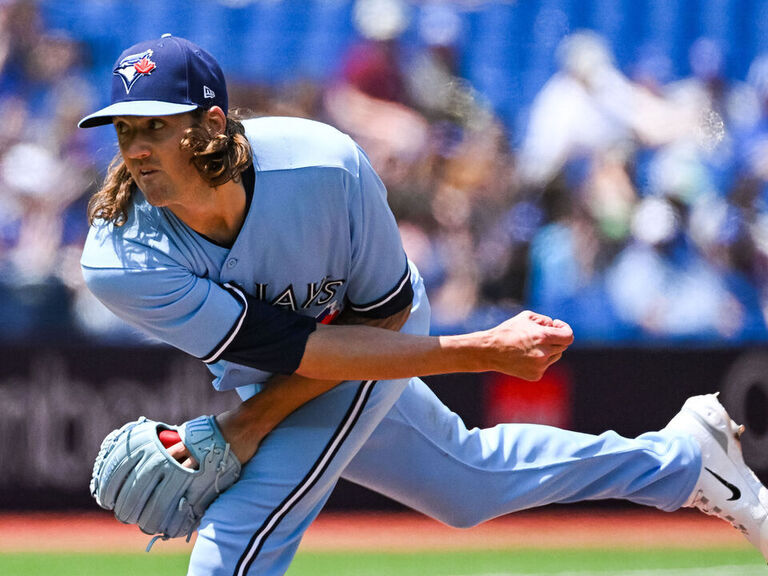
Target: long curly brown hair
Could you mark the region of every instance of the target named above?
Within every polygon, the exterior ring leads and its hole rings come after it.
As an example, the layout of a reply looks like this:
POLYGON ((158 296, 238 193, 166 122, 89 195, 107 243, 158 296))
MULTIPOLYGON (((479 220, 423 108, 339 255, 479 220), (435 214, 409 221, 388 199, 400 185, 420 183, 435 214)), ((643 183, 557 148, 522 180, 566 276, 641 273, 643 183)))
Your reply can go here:
MULTIPOLYGON (((213 134, 202 124, 205 109, 198 109, 191 112, 196 123, 186 130, 180 142, 181 149, 192 153, 192 162, 202 177, 212 187, 220 186, 230 180, 239 181, 241 174, 252 164, 252 151, 244 132, 244 128, 238 112, 231 112, 228 117, 225 132, 221 134, 213 134)), ((91 198, 88 205, 88 220, 91 225, 96 220, 111 222, 116 226, 122 226, 126 221, 135 183, 126 166, 119 151, 109 165, 107 174, 101 187, 91 198)))

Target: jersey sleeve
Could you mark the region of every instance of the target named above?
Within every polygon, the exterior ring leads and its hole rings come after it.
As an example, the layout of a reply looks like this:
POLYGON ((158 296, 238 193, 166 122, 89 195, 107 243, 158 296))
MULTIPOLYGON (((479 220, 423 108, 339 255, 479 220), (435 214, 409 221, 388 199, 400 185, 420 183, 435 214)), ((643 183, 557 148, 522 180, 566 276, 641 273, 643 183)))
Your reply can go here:
POLYGON ((374 170, 366 154, 358 146, 359 164, 359 175, 350 195, 349 206, 350 229, 352 250, 351 267, 347 297, 352 310, 360 315, 373 318, 384 318, 402 310, 411 304, 413 297, 409 268, 397 225, 386 198, 386 188, 374 170))
POLYGON ((94 268, 83 265, 83 274, 89 288, 109 309, 129 323, 167 343, 208 363, 226 359, 273 373, 293 373, 300 363, 308 337, 315 327, 314 319, 279 309, 245 295, 240 289, 234 286, 221 286, 209 279, 199 277, 182 267, 160 267, 131 269, 113 268, 94 268))

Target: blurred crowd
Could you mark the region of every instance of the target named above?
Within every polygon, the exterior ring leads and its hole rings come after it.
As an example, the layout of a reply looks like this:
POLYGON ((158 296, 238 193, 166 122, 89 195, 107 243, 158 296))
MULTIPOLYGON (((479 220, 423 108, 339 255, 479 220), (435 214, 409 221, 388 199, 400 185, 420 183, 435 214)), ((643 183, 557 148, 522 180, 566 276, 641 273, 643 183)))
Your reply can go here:
POLYGON ((526 302, 535 308, 575 319, 581 331, 596 340, 640 341, 657 338, 708 342, 765 340, 768 304, 766 160, 768 96, 768 58, 759 56, 751 65, 745 83, 725 77, 723 48, 708 38, 697 39, 689 50, 691 77, 669 82, 663 54, 649 54, 627 76, 615 67, 609 46, 595 33, 582 32, 563 39, 557 54, 559 69, 536 97, 518 159, 519 192, 535 205, 541 220, 529 243, 526 302))
POLYGON ((82 284, 77 264, 87 228, 84 218, 85 203, 97 176, 92 152, 85 131, 77 131, 74 126, 88 105, 88 83, 81 78, 87 61, 81 45, 66 35, 44 29, 36 4, 28 2, 0 2, 0 325, 3 339, 12 340, 19 338, 41 341, 65 337, 75 325, 82 284))
MULTIPOLYGON (((521 133, 515 133, 462 75, 459 16, 439 4, 418 23, 423 49, 405 54, 399 40, 408 22, 391 4, 385 12, 366 12, 376 3, 360 2, 353 13, 360 37, 348 48, 334 76, 321 83, 300 79, 276 87, 237 80, 230 84, 230 102, 255 115, 279 114, 308 117, 331 123, 361 142, 386 185, 408 254, 419 266, 429 290, 436 332, 481 329, 525 307, 570 321, 581 343, 664 341, 707 343, 766 341, 768 330, 768 57, 757 57, 744 80, 726 77, 723 46, 703 37, 690 46, 690 77, 674 78, 665 54, 650 49, 627 70, 618 68, 608 42, 592 31, 576 31, 563 38, 552 56, 558 67, 526 110, 521 133)), ((95 102, 88 47, 72 36, 46 29, 34 2, 5 0, 0 8, 0 339, 136 338, 135 334, 98 305, 83 287, 77 259, 87 231, 85 207, 116 147, 108 130, 76 130, 76 122, 95 102)))

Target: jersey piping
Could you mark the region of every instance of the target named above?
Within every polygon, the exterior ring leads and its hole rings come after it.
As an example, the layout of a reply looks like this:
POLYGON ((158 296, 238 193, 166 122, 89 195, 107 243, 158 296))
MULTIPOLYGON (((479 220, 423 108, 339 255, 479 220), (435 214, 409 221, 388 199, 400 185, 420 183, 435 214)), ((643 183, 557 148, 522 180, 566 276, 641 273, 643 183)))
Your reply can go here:
POLYGON ((413 293, 410 280, 411 278, 410 268, 406 261, 406 267, 403 275, 391 291, 375 301, 365 304, 357 304, 350 302, 351 308, 354 312, 369 316, 374 316, 378 317, 383 315, 386 316, 401 310, 411 303, 413 298, 413 293))
POLYGON ((242 302, 243 308, 237 320, 230 331, 225 337, 214 349, 210 354, 200 359, 205 363, 210 364, 215 363, 235 338, 239 332, 247 315, 248 309, 248 303, 247 299, 241 290, 231 283, 225 283, 223 287, 229 291, 234 297, 242 302))

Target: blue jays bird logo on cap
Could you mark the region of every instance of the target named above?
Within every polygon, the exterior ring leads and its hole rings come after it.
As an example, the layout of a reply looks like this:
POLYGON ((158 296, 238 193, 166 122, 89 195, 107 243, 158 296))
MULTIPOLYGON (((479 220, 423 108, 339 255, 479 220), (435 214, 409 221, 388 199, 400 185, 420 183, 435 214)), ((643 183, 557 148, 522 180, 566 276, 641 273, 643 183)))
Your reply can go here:
POLYGON ((120 61, 112 73, 121 77, 127 94, 135 83, 140 77, 150 75, 152 71, 156 69, 156 63, 151 60, 153 53, 153 49, 149 49, 143 52, 127 56, 120 61))

